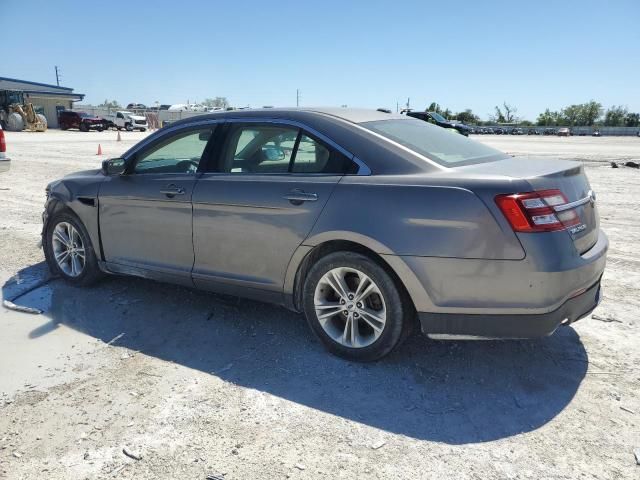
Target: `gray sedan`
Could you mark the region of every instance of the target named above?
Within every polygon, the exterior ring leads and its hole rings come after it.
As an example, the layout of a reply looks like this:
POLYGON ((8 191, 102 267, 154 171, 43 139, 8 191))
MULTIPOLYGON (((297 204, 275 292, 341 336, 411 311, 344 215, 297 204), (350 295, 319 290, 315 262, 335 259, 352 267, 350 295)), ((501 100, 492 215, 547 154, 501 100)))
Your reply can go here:
POLYGON ((379 111, 340 109, 265 109, 216 113, 189 118, 157 131, 119 157, 105 161, 101 169, 76 173, 48 185, 42 243, 50 269, 72 284, 89 285, 105 274, 132 275, 276 303, 304 314, 317 338, 333 353, 355 360, 375 360, 389 353, 419 325, 423 333, 434 338, 534 338, 552 334, 558 327, 586 316, 599 302, 608 241, 599 227, 595 196, 579 163, 545 159, 515 158, 442 128, 412 118, 379 111))

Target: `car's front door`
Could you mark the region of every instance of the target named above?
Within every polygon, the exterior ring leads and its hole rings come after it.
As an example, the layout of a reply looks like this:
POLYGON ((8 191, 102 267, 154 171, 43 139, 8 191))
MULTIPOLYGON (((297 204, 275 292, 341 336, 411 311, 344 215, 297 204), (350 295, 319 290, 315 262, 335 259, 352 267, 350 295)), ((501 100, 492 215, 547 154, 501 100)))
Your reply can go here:
POLYGON ((230 123, 225 145, 219 156, 217 171, 204 174, 197 182, 193 196, 195 262, 193 272, 194 283, 200 287, 278 301, 282 301, 282 290, 287 267, 294 252, 306 237, 316 221, 336 184, 340 181, 350 160, 294 126, 271 124, 239 124, 230 123))
POLYGON ((192 239, 192 213, 191 198, 199 165, 208 152, 207 146, 212 138, 214 126, 187 128, 166 134, 128 159, 124 174, 110 177, 102 183, 99 194, 99 214, 100 232, 105 259, 112 269, 145 275, 149 271, 175 277, 174 281, 191 284, 190 276, 194 258, 192 239))

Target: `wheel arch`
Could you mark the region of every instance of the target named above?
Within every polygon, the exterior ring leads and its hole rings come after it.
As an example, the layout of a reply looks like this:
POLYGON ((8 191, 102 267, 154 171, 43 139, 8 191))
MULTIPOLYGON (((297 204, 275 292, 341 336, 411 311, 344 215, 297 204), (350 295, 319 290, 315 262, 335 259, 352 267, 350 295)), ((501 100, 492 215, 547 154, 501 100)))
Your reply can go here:
POLYGON ((362 254, 381 266, 391 277, 404 297, 409 301, 414 311, 426 301, 431 304, 429 297, 413 273, 398 256, 378 253, 369 246, 351 239, 338 239, 334 238, 312 246, 303 245, 299 247, 292 258, 288 269, 284 287, 285 301, 285 306, 298 312, 302 310, 302 294, 304 282, 312 266, 321 258, 331 253, 339 251, 348 251, 362 254))
POLYGON ((42 241, 44 246, 47 227, 49 222, 54 215, 64 211, 74 215, 82 224, 89 235, 93 247, 99 259, 103 257, 97 214, 97 199, 90 197, 78 196, 71 199, 59 192, 52 191, 45 205, 45 211, 43 216, 42 241))

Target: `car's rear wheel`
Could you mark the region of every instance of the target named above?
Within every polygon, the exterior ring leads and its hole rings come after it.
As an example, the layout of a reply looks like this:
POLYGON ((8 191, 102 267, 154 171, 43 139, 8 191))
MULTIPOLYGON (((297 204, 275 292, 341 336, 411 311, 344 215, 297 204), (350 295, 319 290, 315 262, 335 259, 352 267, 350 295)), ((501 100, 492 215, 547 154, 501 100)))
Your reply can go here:
POLYGON ((336 355, 353 360, 362 361, 371 361, 379 359, 391 352, 404 337, 403 333, 407 333, 412 320, 412 309, 392 277, 379 265, 367 256, 352 252, 335 252, 320 259, 310 270, 304 285, 304 310, 310 327, 328 350, 336 355))
POLYGON ((51 271, 70 283, 83 286, 92 284, 102 276, 101 272, 98 266, 96 255, 91 243, 90 238, 83 224, 73 214, 66 212, 59 212, 48 223, 45 235, 45 242, 44 249, 47 262, 51 271))

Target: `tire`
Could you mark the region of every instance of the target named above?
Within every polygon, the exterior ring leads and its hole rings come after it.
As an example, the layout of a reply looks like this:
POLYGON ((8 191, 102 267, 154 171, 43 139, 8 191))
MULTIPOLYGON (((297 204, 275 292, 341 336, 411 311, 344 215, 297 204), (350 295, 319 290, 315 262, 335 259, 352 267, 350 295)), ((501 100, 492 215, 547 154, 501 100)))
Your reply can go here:
POLYGON ((117 131, 121 131, 122 129, 122 127, 116 127, 117 131))
POLYGON ((97 127, 97 129, 95 129, 99 132, 101 132, 105 129, 102 127, 97 127))
POLYGON ((7 131, 20 131, 24 130, 24 122, 22 116, 15 112, 13 112, 8 115, 6 122, 7 126, 7 131))
POLYGON ((140 132, 145 132, 146 130, 146 128, 140 128, 140 132))
POLYGON ((336 355, 351 360, 367 362, 377 360, 388 354, 402 342, 412 330, 414 322, 413 311, 410 301, 384 268, 368 257, 357 252, 341 251, 329 254, 317 261, 310 270, 305 280, 303 288, 303 307, 309 326, 327 350, 336 355), (331 287, 330 282, 334 273, 343 280, 348 289, 347 296, 336 294, 337 290, 331 287), (362 281, 366 292, 371 291, 358 302, 358 298, 353 296, 362 281), (318 317, 318 312, 325 312, 324 324, 318 317), (385 318, 385 322, 373 321, 377 318, 385 318), (355 323, 355 331, 348 327, 355 323), (369 281, 374 286, 369 290, 369 281), (377 330, 371 327, 377 325, 377 330))
POLYGON ((44 241, 44 251, 46 260, 50 270, 54 274, 59 276, 69 283, 78 286, 88 286, 100 279, 103 275, 98 266, 98 261, 89 236, 84 226, 74 213, 63 211, 54 214, 47 224, 44 241), (76 246, 82 246, 84 250, 84 262, 80 257, 80 248, 75 249, 77 263, 67 257, 62 257, 68 260, 59 262, 56 257, 60 258, 67 251, 68 241, 71 237, 76 246), (66 237, 66 247, 61 240, 66 237), (70 236, 69 226, 73 229, 70 236), (59 237, 58 233, 62 233, 63 237, 59 237))
POLYGON ((79 126, 79 130, 83 132, 88 132, 89 130, 89 128, 85 123, 81 122, 79 126))
POLYGON ((129 123, 125 125, 125 130, 130 132, 133 131, 133 126, 129 123))
POLYGON ((48 122, 46 117, 42 114, 36 114, 41 123, 43 127, 44 128, 38 131, 46 131, 46 130, 48 127, 48 122))

